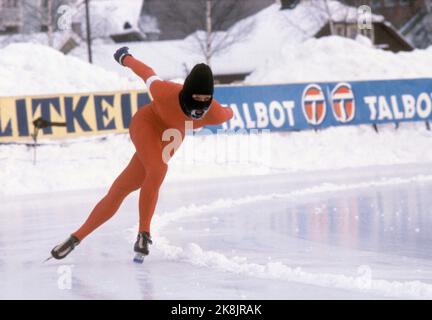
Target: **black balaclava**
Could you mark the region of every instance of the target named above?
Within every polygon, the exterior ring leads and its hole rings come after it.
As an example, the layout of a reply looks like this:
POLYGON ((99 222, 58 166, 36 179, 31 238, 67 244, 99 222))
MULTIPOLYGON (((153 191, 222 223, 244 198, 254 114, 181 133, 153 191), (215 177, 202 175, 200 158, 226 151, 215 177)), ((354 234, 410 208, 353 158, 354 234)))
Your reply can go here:
POLYGON ((212 97, 209 101, 196 101, 191 95, 196 94, 209 95, 213 96, 214 86, 213 76, 212 71, 208 65, 202 63, 194 66, 190 73, 185 80, 183 87, 179 95, 180 104, 184 113, 189 117, 195 119, 201 119, 209 109, 212 101, 212 97))

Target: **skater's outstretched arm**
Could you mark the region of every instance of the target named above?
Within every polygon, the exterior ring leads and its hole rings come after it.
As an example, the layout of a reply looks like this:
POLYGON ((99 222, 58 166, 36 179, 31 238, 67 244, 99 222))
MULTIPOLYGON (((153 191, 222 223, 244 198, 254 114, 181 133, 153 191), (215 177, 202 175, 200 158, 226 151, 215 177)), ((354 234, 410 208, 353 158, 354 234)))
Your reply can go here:
POLYGON ((124 66, 128 67, 137 75, 144 80, 148 89, 151 93, 154 96, 158 90, 156 89, 157 85, 152 87, 153 84, 158 83, 163 83, 162 79, 156 75, 155 71, 150 67, 132 56, 129 52, 127 47, 123 47, 118 49, 114 55, 115 60, 120 64, 124 66))
POLYGON ((229 120, 233 117, 233 110, 229 107, 222 107, 218 101, 214 100, 212 102, 212 106, 208 114, 205 119, 206 125, 218 125, 223 123, 229 120))
POLYGON ((124 66, 129 67, 136 74, 141 78, 147 83, 153 77, 158 79, 156 80, 161 80, 156 74, 152 68, 130 55, 127 55, 123 60, 123 62, 124 66))

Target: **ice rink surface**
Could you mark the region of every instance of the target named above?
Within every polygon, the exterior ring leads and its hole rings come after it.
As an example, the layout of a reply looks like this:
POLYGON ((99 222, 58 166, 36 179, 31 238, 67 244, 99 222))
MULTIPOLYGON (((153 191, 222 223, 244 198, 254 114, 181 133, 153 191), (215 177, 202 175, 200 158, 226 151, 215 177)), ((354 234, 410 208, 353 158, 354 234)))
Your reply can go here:
POLYGON ((90 190, 27 196, 10 196, 3 198, 0 210, 0 299, 302 299, 432 299, 432 168, 427 165, 404 165, 290 174, 285 173, 250 177, 238 177, 165 183, 161 189, 160 200, 152 226, 153 246, 143 265, 134 264, 132 251, 137 225, 137 193, 131 194, 125 201, 116 216, 83 241, 66 260, 43 262, 53 247, 77 229, 106 190, 90 190))

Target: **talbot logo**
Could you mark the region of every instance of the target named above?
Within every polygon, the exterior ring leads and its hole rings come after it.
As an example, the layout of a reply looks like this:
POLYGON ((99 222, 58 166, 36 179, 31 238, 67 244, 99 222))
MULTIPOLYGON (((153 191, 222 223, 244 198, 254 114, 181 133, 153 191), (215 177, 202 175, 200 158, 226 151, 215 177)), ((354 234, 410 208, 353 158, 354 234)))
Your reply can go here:
POLYGON ((308 123, 314 125, 318 125, 322 123, 325 117, 326 113, 326 103, 324 94, 320 86, 315 84, 309 84, 305 89, 303 93, 302 100, 302 107, 304 116, 308 123))
POLYGON ((355 115, 355 101, 353 92, 351 86, 347 83, 339 83, 333 90, 331 96, 332 106, 332 110, 336 120, 342 123, 346 123, 352 121, 355 115))

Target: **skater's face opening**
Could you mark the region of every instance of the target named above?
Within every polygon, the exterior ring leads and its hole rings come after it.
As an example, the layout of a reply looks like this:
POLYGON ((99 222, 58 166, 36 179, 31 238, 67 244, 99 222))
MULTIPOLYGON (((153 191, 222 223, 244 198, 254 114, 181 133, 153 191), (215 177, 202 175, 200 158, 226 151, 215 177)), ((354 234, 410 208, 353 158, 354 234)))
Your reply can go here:
POLYGON ((209 106, 204 108, 198 109, 192 109, 190 113, 190 117, 194 119, 201 119, 207 113, 210 108, 210 104, 209 106))
POLYGON ((201 102, 206 102, 211 100, 212 98, 212 96, 210 95, 197 94, 193 94, 192 96, 194 100, 201 102))

